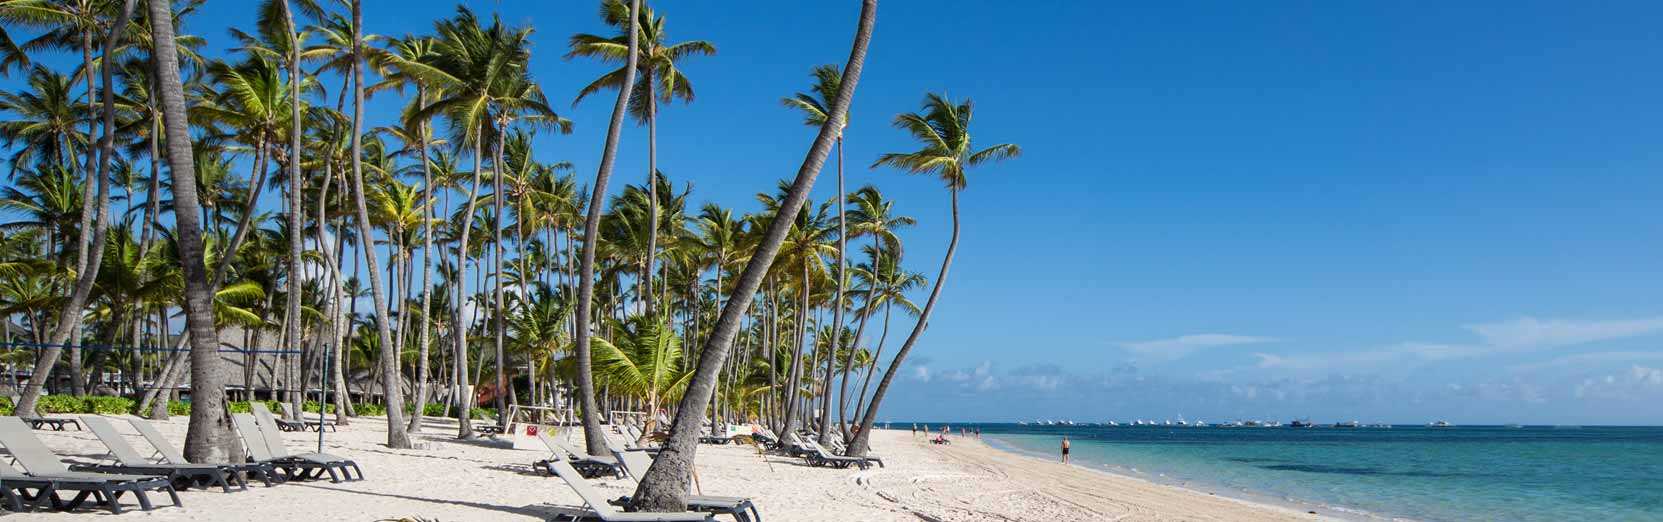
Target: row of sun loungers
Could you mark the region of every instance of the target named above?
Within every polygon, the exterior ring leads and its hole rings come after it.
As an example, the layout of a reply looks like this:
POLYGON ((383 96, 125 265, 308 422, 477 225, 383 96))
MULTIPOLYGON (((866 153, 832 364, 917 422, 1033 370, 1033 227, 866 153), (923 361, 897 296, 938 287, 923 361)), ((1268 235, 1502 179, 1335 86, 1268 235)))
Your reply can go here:
POLYGON ((85 416, 75 424, 87 428, 108 450, 109 462, 67 466, 33 434, 30 419, 0 416, 0 442, 17 467, 0 463, 0 506, 17 512, 43 506, 55 510, 74 510, 90 502, 120 514, 124 509, 120 498, 131 493, 142 510, 154 509, 149 493, 166 493, 174 506, 181 506, 176 490, 194 487, 218 487, 225 492, 247 489, 247 477, 261 479, 268 487, 285 481, 321 479, 326 475, 334 482, 362 480, 364 475, 354 461, 322 453, 289 454, 282 442, 279 425, 265 406, 256 402, 253 413, 232 415, 234 426, 242 438, 249 457, 246 462, 219 464, 188 463, 180 451, 145 419, 129 419, 129 424, 156 450, 149 457, 129 443, 108 417, 85 416), (64 494, 77 493, 66 501, 64 494))

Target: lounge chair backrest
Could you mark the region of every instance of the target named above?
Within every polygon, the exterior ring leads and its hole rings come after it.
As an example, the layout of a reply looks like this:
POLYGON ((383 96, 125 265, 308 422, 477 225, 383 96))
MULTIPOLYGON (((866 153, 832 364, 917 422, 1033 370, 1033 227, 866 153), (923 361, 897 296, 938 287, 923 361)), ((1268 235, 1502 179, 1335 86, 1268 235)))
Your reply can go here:
POLYGON ((270 410, 263 402, 251 401, 250 405, 256 424, 264 439, 268 450, 274 458, 284 458, 289 456, 281 436, 281 432, 270 410))
POLYGON ((552 461, 550 465, 555 474, 567 483, 579 496, 587 506, 605 518, 620 513, 608 501, 607 496, 598 491, 568 463, 563 461, 552 461))
POLYGON ((244 413, 237 413, 232 415, 233 424, 235 428, 241 435, 244 442, 244 446, 249 455, 256 461, 267 461, 275 458, 271 453, 263 435, 253 415, 244 413))
POLYGON ((110 454, 120 463, 127 466, 143 466, 153 464, 128 443, 106 418, 94 416, 83 416, 80 421, 110 450, 110 454))
POLYGON ((188 463, 183 454, 164 437, 154 426, 144 419, 135 418, 129 420, 130 424, 153 446, 165 462, 173 464, 184 464, 188 463))
POLYGON ((613 450, 614 455, 624 467, 626 472, 638 481, 642 479, 650 467, 653 463, 653 459, 644 452, 636 451, 621 451, 613 450))
POLYGON ((564 446, 561 442, 549 435, 547 431, 539 430, 536 437, 544 444, 555 457, 566 458, 567 452, 560 446, 564 446))
POLYGON ((300 420, 295 414, 291 404, 286 402, 281 402, 279 405, 283 413, 284 418, 293 419, 300 420))
POLYGON ((581 458, 589 455, 586 451, 581 451, 564 441, 561 441, 557 439, 552 439, 552 440, 560 450, 573 457, 581 458))
POLYGON ((35 437, 30 427, 19 417, 0 417, 0 442, 11 454, 18 464, 31 474, 62 474, 70 472, 67 468, 50 449, 35 437))

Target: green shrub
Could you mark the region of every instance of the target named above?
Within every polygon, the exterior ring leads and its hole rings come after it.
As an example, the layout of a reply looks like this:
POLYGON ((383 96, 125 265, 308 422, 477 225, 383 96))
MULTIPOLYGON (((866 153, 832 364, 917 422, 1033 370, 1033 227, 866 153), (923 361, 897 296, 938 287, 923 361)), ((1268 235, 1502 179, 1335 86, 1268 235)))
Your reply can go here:
POLYGON ((168 402, 167 410, 169 415, 189 415, 190 411, 190 402, 173 400, 168 402))
POLYGON ((423 411, 423 416, 437 417, 444 416, 449 409, 447 404, 437 403, 429 403, 424 406, 423 411))
POLYGON ((107 415, 123 414, 131 412, 135 407, 135 401, 126 397, 106 396, 90 396, 83 399, 84 405, 80 413, 107 415))
POLYGON ((36 410, 41 414, 81 413, 85 406, 85 401, 81 398, 68 395, 43 395, 37 403, 36 410))
POLYGON ((4 415, 9 416, 14 415, 15 406, 11 401, 9 397, 0 397, 0 415, 4 415))
MULTIPOLYGON (((227 403, 231 413, 252 413, 250 405, 251 401, 232 401, 227 403)), ((275 412, 280 412, 280 401, 266 400, 268 401, 258 401, 265 404, 268 410, 275 412)))
MULTIPOLYGON (((308 400, 303 402, 302 407, 303 411, 310 413, 317 413, 320 408, 320 404, 316 401, 308 400)), ((328 404, 326 409, 328 413, 334 413, 336 406, 333 404, 328 404)))
POLYGON ((367 403, 364 403, 355 405, 357 415, 370 416, 383 416, 387 414, 385 406, 379 404, 367 403))
POLYGON ((470 411, 470 417, 478 419, 494 419, 497 415, 497 410, 493 408, 474 407, 470 411))

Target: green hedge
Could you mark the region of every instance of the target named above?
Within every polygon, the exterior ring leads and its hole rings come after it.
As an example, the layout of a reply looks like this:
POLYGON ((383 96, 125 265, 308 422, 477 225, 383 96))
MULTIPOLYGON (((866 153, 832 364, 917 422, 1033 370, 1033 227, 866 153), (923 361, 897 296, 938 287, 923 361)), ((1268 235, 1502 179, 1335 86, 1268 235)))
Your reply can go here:
MULTIPOLYGON (((68 395, 45 395, 40 398, 36 409, 41 414, 122 414, 129 413, 135 408, 135 401, 126 397, 102 396, 76 397, 68 395)), ((9 398, 0 398, 0 414, 9 415, 15 414, 15 406, 9 398)))

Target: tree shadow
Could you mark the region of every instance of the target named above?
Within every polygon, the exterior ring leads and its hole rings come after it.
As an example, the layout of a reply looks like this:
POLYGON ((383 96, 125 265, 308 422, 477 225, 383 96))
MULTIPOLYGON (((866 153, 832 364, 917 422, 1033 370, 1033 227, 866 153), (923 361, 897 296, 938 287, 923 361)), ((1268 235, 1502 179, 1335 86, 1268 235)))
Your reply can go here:
POLYGON ((549 504, 534 504, 517 507, 449 499, 434 499, 414 496, 372 492, 332 487, 322 484, 297 484, 298 486, 315 488, 329 491, 398 499, 417 502, 446 505, 459 505, 479 509, 535 517, 546 520, 559 516, 577 514, 583 514, 582 510, 564 506, 557 506, 549 504))

